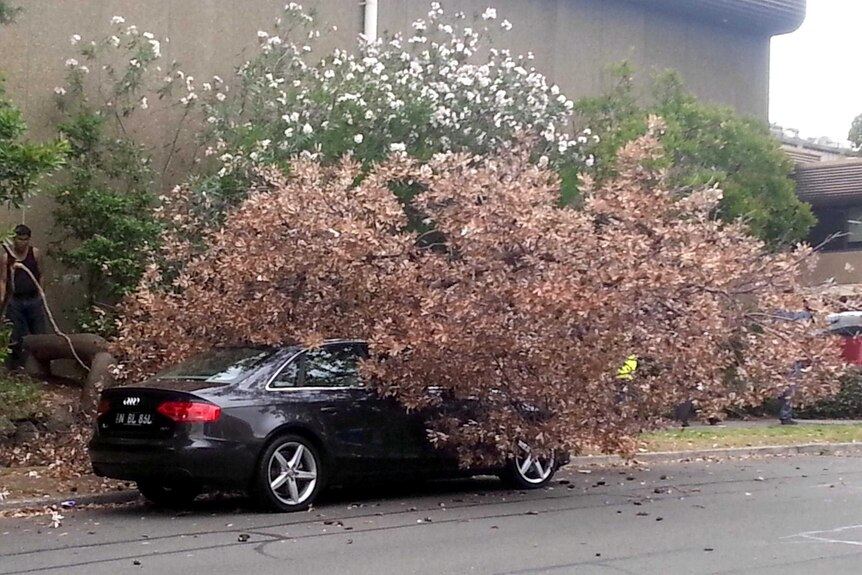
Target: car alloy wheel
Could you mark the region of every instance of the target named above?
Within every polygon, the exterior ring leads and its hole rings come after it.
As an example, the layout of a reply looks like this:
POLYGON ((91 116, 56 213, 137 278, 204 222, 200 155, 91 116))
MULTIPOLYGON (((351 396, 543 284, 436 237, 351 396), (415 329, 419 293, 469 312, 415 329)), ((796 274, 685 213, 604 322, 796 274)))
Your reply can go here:
POLYGON ((530 446, 523 441, 519 441, 517 451, 508 462, 506 478, 513 486, 523 489, 535 489, 545 486, 552 478, 557 468, 554 456, 547 457, 534 454, 530 446))
POLYGON ((322 465, 318 450, 310 441, 303 437, 295 435, 285 435, 273 441, 264 452, 258 472, 256 490, 258 498, 267 506, 278 511, 293 511, 305 509, 313 502, 322 485, 322 465))

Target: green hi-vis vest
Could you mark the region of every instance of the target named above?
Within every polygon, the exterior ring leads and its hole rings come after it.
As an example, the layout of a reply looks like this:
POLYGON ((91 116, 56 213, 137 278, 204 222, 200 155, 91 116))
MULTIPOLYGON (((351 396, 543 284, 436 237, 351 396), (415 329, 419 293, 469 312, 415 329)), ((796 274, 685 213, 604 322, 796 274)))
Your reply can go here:
POLYGON ((636 355, 629 355, 626 359, 624 364, 618 369, 616 377, 617 379, 626 380, 632 380, 636 371, 638 368, 638 360, 636 355))

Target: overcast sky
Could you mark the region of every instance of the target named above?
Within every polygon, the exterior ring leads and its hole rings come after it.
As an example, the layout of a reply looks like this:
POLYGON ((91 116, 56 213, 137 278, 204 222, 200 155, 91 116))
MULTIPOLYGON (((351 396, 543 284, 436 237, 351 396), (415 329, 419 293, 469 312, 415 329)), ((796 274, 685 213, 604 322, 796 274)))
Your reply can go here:
POLYGON ((799 30, 788 35, 776 37, 772 40, 770 121, 788 128, 798 128, 804 137, 827 136, 836 140, 845 140, 854 116, 862 114, 862 55, 860 51, 860 30, 862 26, 862 0, 808 0, 808 14, 805 22, 799 30))

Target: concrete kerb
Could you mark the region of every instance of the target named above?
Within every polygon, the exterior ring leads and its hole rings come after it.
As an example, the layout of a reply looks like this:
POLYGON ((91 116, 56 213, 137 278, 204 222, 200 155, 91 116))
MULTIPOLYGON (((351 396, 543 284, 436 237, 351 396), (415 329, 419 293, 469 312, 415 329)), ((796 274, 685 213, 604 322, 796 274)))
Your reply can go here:
MULTIPOLYGON (((811 443, 788 446, 770 446, 646 453, 639 454, 633 459, 626 459, 616 455, 578 456, 571 459, 567 469, 574 471, 580 469, 610 465, 670 462, 712 458, 740 458, 764 456, 817 455, 833 455, 862 454, 862 443, 811 443)), ((51 497, 0 501, 0 512, 18 509, 37 509, 54 506, 62 509, 65 502, 74 501, 73 508, 88 505, 99 505, 128 503, 140 497, 138 490, 127 491, 98 494, 69 495, 64 497, 51 497)))
POLYGON ((40 509, 54 506, 59 509, 71 509, 88 505, 100 505, 128 503, 140 497, 140 493, 136 489, 127 491, 78 495, 73 493, 63 497, 48 497, 24 499, 8 499, 0 502, 0 512, 22 509, 40 509))

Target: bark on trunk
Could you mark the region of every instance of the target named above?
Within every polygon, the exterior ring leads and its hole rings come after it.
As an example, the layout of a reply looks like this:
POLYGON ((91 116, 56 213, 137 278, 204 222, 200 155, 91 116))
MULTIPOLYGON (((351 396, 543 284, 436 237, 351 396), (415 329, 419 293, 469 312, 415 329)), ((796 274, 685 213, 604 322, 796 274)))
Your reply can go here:
POLYGON ((107 352, 107 342, 101 337, 90 334, 69 334, 69 340, 59 335, 33 335, 24 337, 23 348, 27 355, 25 366, 27 373, 34 377, 42 378, 51 373, 51 361, 59 359, 76 359, 75 354, 86 365, 88 372, 81 382, 80 412, 89 415, 95 412, 101 390, 114 386, 113 367, 116 363, 112 355, 107 352))

